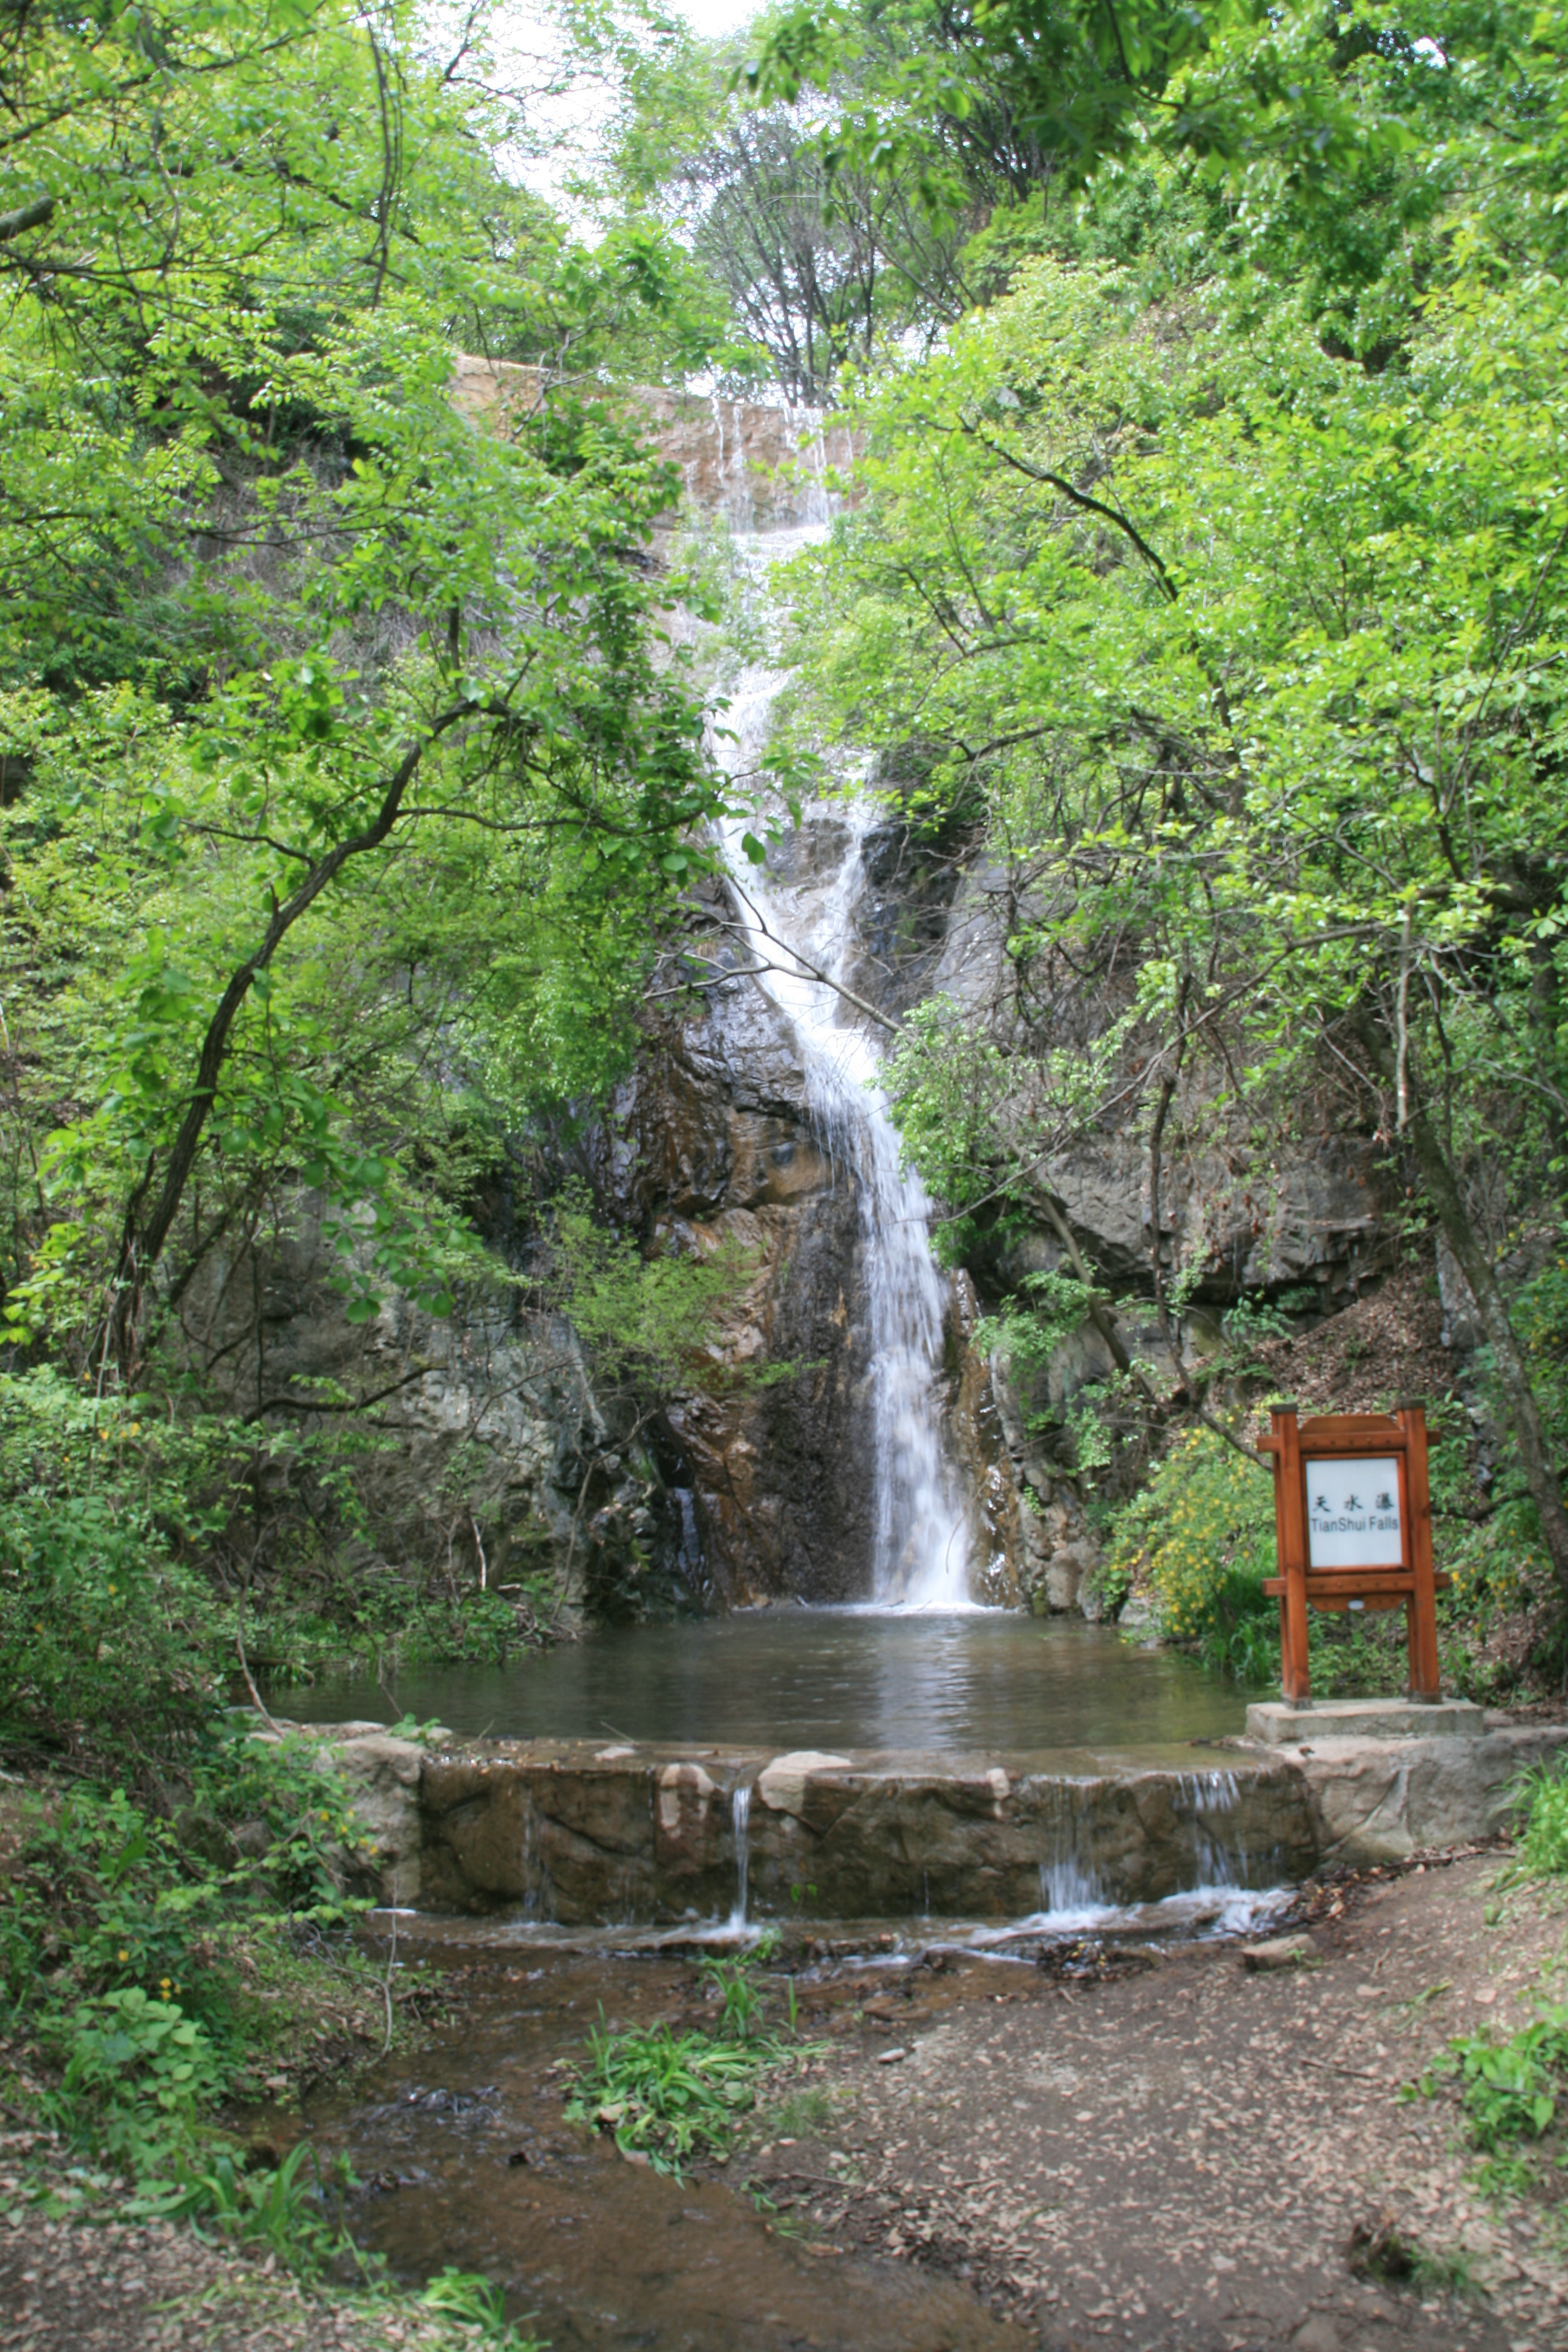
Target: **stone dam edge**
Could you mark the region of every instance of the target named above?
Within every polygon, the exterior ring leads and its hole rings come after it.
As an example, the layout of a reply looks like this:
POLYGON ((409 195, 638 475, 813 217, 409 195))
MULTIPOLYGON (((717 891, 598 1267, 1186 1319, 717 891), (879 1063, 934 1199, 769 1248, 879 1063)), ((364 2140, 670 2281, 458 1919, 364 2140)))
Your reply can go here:
POLYGON ((356 1864, 366 1890, 393 1904, 456 1916, 510 1913, 564 1926, 660 1925, 730 1916, 738 1887, 739 1836, 744 1837, 752 1919, 942 1916, 994 1921, 1034 1916, 1066 1885, 1079 1900, 1142 1904, 1213 1882, 1217 1865, 1237 1885, 1284 1885, 1330 1863, 1368 1864, 1486 1839, 1508 1824, 1521 1772, 1568 1752, 1568 1724, 1522 1726, 1491 1716, 1479 1737, 1328 1739, 1264 1748, 1239 1740, 1195 1753, 1193 1766, 1067 1769, 1045 1758, 863 1750, 846 1755, 713 1745, 502 1740, 424 1746, 367 1723, 288 1727, 321 1737, 318 1765, 343 1773, 370 1849, 356 1864), (732 1800, 741 1788, 752 1792, 742 1825, 732 1800))

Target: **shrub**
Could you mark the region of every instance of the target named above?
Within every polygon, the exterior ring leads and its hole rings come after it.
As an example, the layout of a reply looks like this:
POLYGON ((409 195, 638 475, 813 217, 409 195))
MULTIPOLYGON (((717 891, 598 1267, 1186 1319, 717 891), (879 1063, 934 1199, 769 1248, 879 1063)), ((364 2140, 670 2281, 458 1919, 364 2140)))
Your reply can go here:
POLYGON ((141 2173, 166 2166, 172 2150, 190 2139, 202 2108, 219 2095, 226 2072, 206 2030, 169 1997, 151 1998, 137 1985, 103 1995, 77 2008, 60 2034, 65 2059, 62 2090, 65 2102, 90 2101, 97 2111, 94 2137, 100 2152, 123 2171, 141 2173))
POLYGON ((1455 2037, 1415 2086, 1421 2095, 1433 2096, 1436 2082, 1444 2076, 1458 2076, 1469 2135, 1477 2148, 1490 2154, 1507 2151, 1511 2146, 1541 2138, 1554 2122, 1559 2099, 1568 2081, 1568 2006, 1545 2008, 1533 2022, 1502 2042, 1484 2033, 1455 2037))
POLYGON ((0 1923, 0 2026, 40 2049, 55 2079, 40 2095, 53 2126, 81 2148, 137 2174, 168 2167, 188 2150, 197 2123, 225 2092, 246 2089, 296 2040, 296 2008, 371 2009, 374 1970, 347 1936, 352 1911, 331 1879, 358 1832, 336 1781, 316 1769, 306 1742, 266 1747, 223 1725, 205 1735, 163 1815, 120 1790, 81 1787, 23 1845, 13 1864, 0 1923))
POLYGON ((1568 1875, 1568 1769, 1561 1761, 1552 1766, 1542 1765, 1524 1773, 1516 1786, 1522 1813, 1516 1861, 1517 1874, 1531 1877, 1568 1875))
POLYGON ((198 1497, 210 1487, 222 1437, 217 1424, 154 1418, 145 1399, 86 1394, 55 1372, 0 1375, 0 1731, 26 1741, 147 1751, 196 1726, 210 1712, 224 1615, 211 1586, 188 1556, 206 1530, 198 1497))
POLYGON ((1206 1662, 1248 1682, 1266 1682, 1277 1673, 1276 1604, 1262 1591, 1264 1579, 1275 1572, 1273 1484, 1261 1465, 1255 1468, 1210 1428, 1199 1426, 1178 1437, 1141 1493, 1114 1515, 1106 1566, 1107 1576, 1144 1582, 1152 1594, 1164 1638, 1196 1647, 1206 1662))

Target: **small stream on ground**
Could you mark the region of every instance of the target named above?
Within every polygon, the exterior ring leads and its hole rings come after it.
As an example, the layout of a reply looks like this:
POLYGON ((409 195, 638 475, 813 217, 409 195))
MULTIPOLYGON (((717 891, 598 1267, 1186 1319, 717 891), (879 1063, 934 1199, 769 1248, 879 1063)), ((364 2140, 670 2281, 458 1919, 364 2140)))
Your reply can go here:
MULTIPOLYGON (((466 1949, 456 1927, 440 1955, 459 2018, 419 2054, 385 2061, 353 2090, 309 2100, 302 2126, 324 2158, 346 2151, 361 2183, 347 2213, 357 2240, 385 2255, 397 2277, 417 2283, 447 2264, 485 2273, 558 2352, 602 2352, 632 2346, 654 2352, 1009 2352, 1027 2340, 989 2315, 962 2284, 868 2252, 849 2230, 834 2233, 831 2253, 791 2234, 789 2172, 797 2161, 810 2177, 828 2168, 819 2138, 787 2116, 760 2170, 769 2177, 772 2214, 737 2182, 669 2179, 626 2161, 610 2137, 563 2121, 561 2063, 580 2060, 591 2027, 712 2024, 714 2011, 690 1963, 670 1955, 466 1949)), ((816 2077, 830 2081, 852 2044, 867 2034, 890 2044, 893 2030, 877 2011, 933 2009, 956 1984, 952 1971, 921 1971, 912 2002, 902 1999, 902 1975, 873 1957, 861 1966, 843 1961, 797 1979, 800 2037, 821 2050, 816 2077)), ((300 2130, 299 2120, 258 2119, 279 2144, 300 2130)), ((1022 1982, 1035 1971, 1016 1967, 984 1973, 1022 1982)))

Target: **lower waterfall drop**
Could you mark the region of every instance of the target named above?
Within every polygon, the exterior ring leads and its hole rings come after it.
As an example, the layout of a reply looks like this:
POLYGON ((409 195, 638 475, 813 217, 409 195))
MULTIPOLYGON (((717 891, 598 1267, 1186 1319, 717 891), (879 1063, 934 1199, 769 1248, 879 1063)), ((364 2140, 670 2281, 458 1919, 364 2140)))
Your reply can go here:
POLYGON ((737 1892, 735 1904, 728 1924, 731 1928, 743 1928, 747 1923, 749 1861, 749 1821, 752 1790, 750 1783, 738 1782, 731 1792, 731 1820, 737 1871, 737 1892))
MULTIPOLYGON (((912 1609, 952 1610, 970 1607, 968 1513, 943 1445, 937 1387, 947 1297, 928 1241, 933 1205, 917 1173, 902 1167, 900 1138, 876 1079, 880 1056, 837 990, 790 967, 795 949, 836 981, 843 979, 855 907, 865 887, 864 841, 879 812, 872 802, 850 802, 834 809, 848 831, 843 863, 809 936, 792 938, 765 877, 741 853, 742 820, 723 827, 723 842, 748 941, 757 963, 770 967, 760 982, 791 1023, 799 1044, 806 1101, 830 1151, 852 1168, 857 1184, 869 1314, 875 1460, 872 1597, 877 1603, 912 1609)), ((729 706, 730 740, 720 742, 721 761, 732 776, 752 772, 759 766, 782 674, 755 667, 743 673, 729 706)))

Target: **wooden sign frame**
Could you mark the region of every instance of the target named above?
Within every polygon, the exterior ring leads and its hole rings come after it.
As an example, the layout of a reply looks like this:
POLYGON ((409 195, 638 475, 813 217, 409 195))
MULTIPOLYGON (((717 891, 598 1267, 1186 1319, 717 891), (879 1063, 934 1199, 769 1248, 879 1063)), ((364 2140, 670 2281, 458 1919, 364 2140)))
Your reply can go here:
POLYGON ((1280 1599, 1282 1689, 1287 1701, 1297 1706, 1310 1701, 1308 1607, 1341 1612, 1352 1605, 1373 1612, 1405 1607, 1410 1696, 1429 1703, 1441 1697, 1434 1595, 1452 1580, 1433 1569, 1427 1432, 1421 1405, 1402 1405, 1395 1413, 1320 1416, 1299 1421, 1295 1404, 1271 1407, 1271 1434, 1257 1447, 1261 1456, 1273 1458, 1279 1575, 1265 1581, 1265 1591, 1280 1599), (1397 1463, 1401 1556, 1398 1565, 1313 1566, 1310 1559, 1308 1462, 1369 1460, 1392 1456, 1397 1463))

